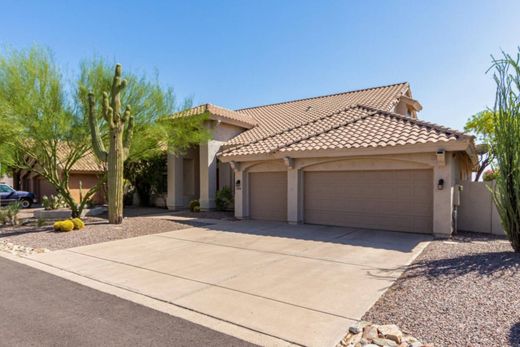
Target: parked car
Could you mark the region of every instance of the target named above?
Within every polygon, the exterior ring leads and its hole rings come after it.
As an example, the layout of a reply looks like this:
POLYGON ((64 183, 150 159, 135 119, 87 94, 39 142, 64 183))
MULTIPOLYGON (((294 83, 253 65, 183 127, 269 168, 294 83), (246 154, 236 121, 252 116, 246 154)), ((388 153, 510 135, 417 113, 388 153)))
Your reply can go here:
POLYGON ((8 185, 6 184, 0 184, 0 205, 6 205, 13 202, 18 201, 20 202, 22 208, 30 208, 35 201, 35 196, 33 193, 24 191, 17 191, 8 185))

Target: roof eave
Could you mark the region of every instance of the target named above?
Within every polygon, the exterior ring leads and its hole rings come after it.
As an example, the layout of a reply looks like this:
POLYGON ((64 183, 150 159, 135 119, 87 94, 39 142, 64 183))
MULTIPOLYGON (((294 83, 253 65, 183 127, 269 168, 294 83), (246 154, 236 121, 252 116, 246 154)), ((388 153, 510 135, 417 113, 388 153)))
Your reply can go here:
POLYGON ((398 154, 415 153, 434 153, 441 149, 448 151, 460 151, 467 152, 470 146, 470 142, 465 139, 461 140, 441 141, 433 142, 377 147, 351 148, 342 148, 314 150, 292 151, 280 151, 273 153, 268 153, 245 155, 224 155, 220 153, 217 155, 220 161, 225 162, 238 161, 236 162, 252 161, 282 159, 285 157, 297 158, 320 157, 348 157, 353 156, 398 154))

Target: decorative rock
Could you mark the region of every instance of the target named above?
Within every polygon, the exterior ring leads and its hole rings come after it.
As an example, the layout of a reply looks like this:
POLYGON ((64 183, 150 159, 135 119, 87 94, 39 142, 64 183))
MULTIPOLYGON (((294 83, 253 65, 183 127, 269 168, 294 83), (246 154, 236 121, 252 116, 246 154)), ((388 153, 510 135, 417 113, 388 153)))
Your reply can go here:
POLYGON ((349 327, 349 332, 353 334, 359 334, 362 330, 361 328, 356 325, 353 325, 349 327))
POLYGON ((398 326, 394 324, 390 324, 388 325, 380 325, 378 328, 381 334, 387 339, 388 339, 395 341, 399 345, 402 341, 403 334, 402 333, 398 326))
POLYGON ((31 247, 27 247, 20 245, 16 245, 10 242, 4 241, 0 241, 0 251, 3 251, 8 252, 14 255, 32 255, 30 254, 49 252, 49 250, 45 248, 37 248, 35 249, 31 247))
POLYGON ((425 344, 399 329, 397 325, 392 324, 384 325, 378 325, 362 321, 350 326, 348 332, 342 340, 338 343, 337 347, 434 347, 434 344, 425 344))
POLYGON ((377 346, 386 347, 396 347, 398 346, 397 343, 392 340, 387 339, 383 338, 375 338, 371 340, 373 343, 379 345, 377 346))
POLYGON ((379 333, 376 325, 367 325, 364 329, 362 337, 369 341, 379 337, 379 333))

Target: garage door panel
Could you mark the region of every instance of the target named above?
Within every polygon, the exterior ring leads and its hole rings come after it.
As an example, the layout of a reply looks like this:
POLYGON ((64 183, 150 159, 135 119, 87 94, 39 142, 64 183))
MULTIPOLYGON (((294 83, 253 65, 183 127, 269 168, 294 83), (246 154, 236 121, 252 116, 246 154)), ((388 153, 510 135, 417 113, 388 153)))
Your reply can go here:
POLYGON ((250 217, 253 219, 279 221, 287 221, 287 172, 258 172, 249 174, 250 204, 250 217))
POLYGON ((428 233, 432 232, 433 194, 433 176, 431 170, 394 170, 392 171, 352 171, 330 172, 306 172, 304 178, 304 219, 306 223, 334 225, 428 233))

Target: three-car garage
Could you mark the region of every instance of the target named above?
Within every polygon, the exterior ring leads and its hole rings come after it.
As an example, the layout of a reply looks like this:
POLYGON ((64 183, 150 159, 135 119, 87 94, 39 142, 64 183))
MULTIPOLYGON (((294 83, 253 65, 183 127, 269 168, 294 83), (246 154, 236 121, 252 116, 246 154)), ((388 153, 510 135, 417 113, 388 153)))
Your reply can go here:
MULTIPOLYGON (((302 219, 304 223, 329 225, 422 233, 432 233, 433 215, 433 169, 403 169, 399 170, 305 171, 301 173, 300 195, 302 219)), ((282 221, 287 221, 287 171, 278 171, 274 172, 250 172, 249 177, 249 213, 251 219, 282 221)))

